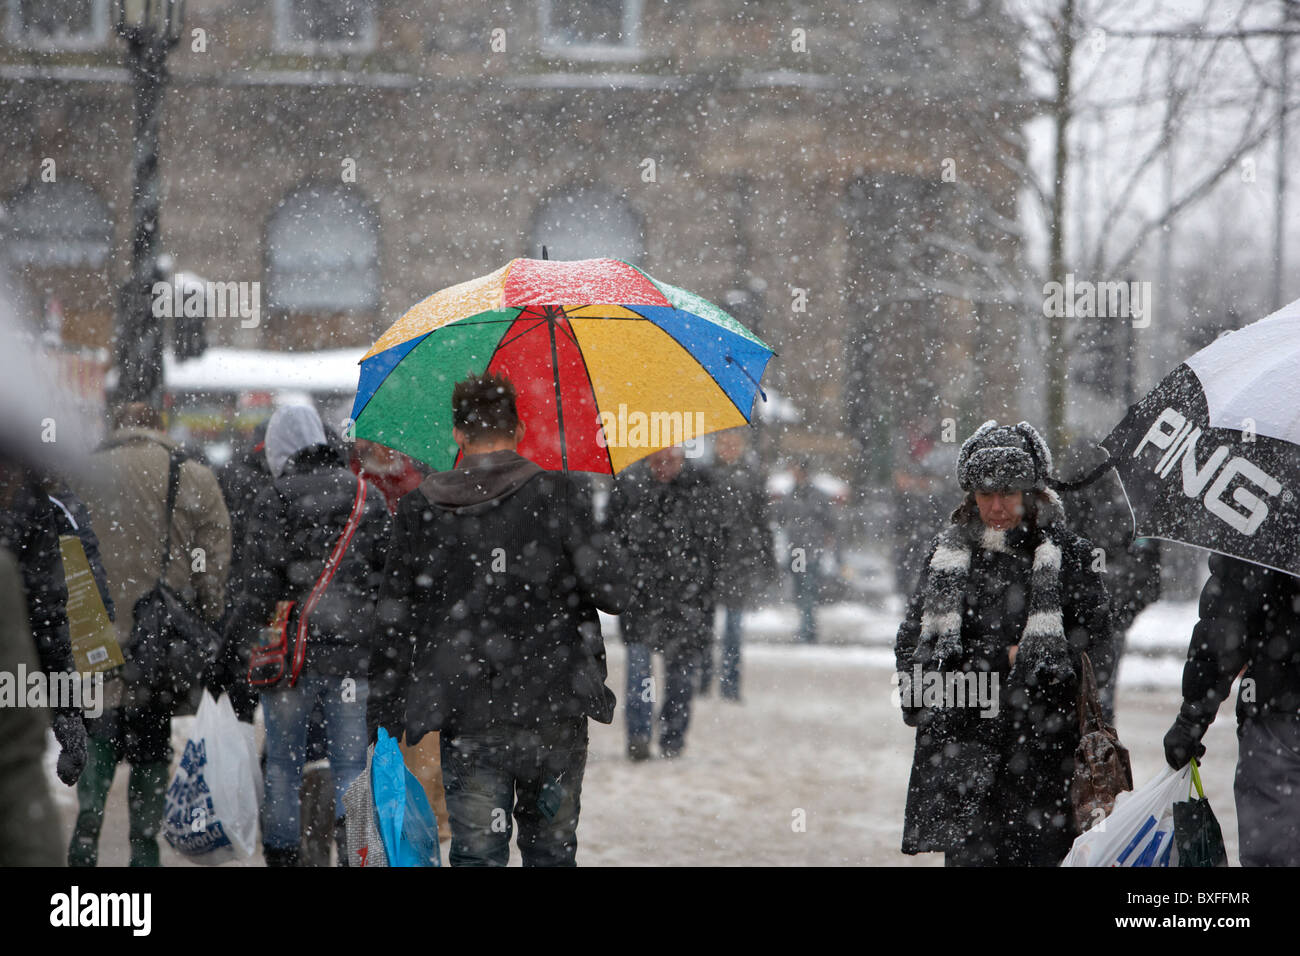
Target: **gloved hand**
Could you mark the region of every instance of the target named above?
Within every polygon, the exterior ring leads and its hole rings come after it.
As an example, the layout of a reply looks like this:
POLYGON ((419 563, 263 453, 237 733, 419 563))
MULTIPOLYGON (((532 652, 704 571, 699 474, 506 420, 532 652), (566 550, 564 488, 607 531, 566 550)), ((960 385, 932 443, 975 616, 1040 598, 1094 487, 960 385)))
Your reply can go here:
POLYGON ((1175 770, 1180 770, 1188 764, 1193 757, 1200 759, 1206 751, 1205 746, 1199 742, 1205 730, 1181 714, 1164 737, 1164 747, 1167 763, 1175 770))
POLYGON ((80 712, 73 710, 64 710, 55 713, 52 723, 52 728, 61 748, 57 763, 56 771, 59 778, 64 784, 71 787, 77 783, 87 760, 87 740, 85 728, 80 712))

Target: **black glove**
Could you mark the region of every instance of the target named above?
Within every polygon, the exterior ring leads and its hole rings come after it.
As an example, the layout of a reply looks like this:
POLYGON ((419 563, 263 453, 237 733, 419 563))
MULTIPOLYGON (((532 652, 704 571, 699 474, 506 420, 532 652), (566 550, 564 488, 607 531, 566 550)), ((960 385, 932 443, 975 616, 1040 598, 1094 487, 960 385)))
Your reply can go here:
POLYGON ((1164 747, 1167 763, 1175 770, 1180 770, 1188 764, 1193 757, 1200 759, 1207 749, 1199 741, 1206 730, 1184 716, 1180 715, 1164 737, 1164 747))
POLYGON ((66 710, 55 713, 52 723, 52 728, 61 748, 56 769, 59 778, 66 786, 75 786, 87 761, 87 736, 81 715, 78 711, 66 710))

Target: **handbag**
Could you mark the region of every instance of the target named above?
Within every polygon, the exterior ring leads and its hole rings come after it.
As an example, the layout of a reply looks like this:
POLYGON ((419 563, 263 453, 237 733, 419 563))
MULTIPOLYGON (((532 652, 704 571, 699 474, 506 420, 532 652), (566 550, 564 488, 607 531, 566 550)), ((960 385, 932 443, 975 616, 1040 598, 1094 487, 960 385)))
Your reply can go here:
POLYGON ((173 713, 201 683, 204 669, 215 657, 221 645, 220 635, 165 579, 170 560, 170 539, 181 468, 186 456, 170 449, 163 531, 163 545, 159 576, 152 588, 137 600, 133 607, 132 641, 124 651, 123 677, 137 705, 173 713))
POLYGON ((294 601, 278 601, 273 610, 270 621, 264 629, 265 643, 252 648, 247 681, 254 687, 265 688, 276 686, 287 677, 288 686, 294 686, 300 676, 305 660, 310 615, 328 587, 359 525, 367 496, 366 481, 358 476, 356 495, 346 523, 309 595, 301 605, 294 601))
POLYGON ((1082 676, 1078 704, 1081 739, 1075 750, 1075 765, 1070 788, 1074 820, 1080 834, 1110 814, 1119 793, 1133 790, 1133 779, 1129 752, 1120 742, 1115 728, 1105 723, 1099 702, 1095 675, 1087 653, 1082 655, 1082 676))

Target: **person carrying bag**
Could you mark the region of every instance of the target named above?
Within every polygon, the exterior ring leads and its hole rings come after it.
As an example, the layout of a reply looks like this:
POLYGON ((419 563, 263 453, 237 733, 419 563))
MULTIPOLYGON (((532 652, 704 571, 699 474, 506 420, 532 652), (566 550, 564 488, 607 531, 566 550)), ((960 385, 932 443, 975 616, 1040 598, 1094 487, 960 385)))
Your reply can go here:
POLYGON ((299 796, 306 759, 308 723, 318 703, 323 719, 330 770, 333 778, 334 839, 344 857, 343 794, 365 766, 370 631, 383 571, 390 519, 382 499, 348 469, 339 453, 327 443, 319 416, 311 406, 286 406, 277 411, 268 424, 265 449, 273 483, 261 492, 249 513, 247 531, 248 570, 231 616, 227 639, 250 650, 244 672, 251 687, 260 691, 267 732, 263 840, 264 855, 269 866, 300 866, 302 817, 299 796))

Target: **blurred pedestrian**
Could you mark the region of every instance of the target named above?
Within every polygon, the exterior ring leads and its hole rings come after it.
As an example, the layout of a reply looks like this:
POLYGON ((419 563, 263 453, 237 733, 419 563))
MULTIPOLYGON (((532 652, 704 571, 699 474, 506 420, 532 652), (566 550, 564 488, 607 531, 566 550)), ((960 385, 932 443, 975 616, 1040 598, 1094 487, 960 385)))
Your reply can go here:
MULTIPOLYGON (((723 700, 740 700, 741 671, 742 621, 745 610, 775 577, 775 562, 771 530, 768 523, 768 499, 765 482, 758 459, 748 448, 746 429, 737 428, 718 433, 715 445, 717 460, 713 468, 713 480, 716 499, 714 515, 720 535, 716 593, 723 610, 719 689, 723 700)), ((709 647, 701 670, 700 691, 706 693, 711 682, 713 649, 709 647)))
POLYGON ((894 581, 898 592, 904 596, 912 593, 924 565, 932 529, 941 524, 946 517, 957 489, 954 475, 957 446, 954 441, 940 441, 939 424, 933 420, 921 419, 911 423, 901 430, 894 449, 892 536, 894 581))
POLYGON ((834 519, 829 498, 810 481, 807 461, 799 460, 790 467, 794 486, 779 502, 778 513, 786 535, 795 603, 799 612, 800 622, 797 640, 804 643, 817 643, 816 610, 822 593, 823 563, 835 550, 834 519))
POLYGON ((655 725, 654 706, 658 699, 651 660, 656 651, 663 656, 665 679, 657 723, 660 756, 671 758, 681 755, 690 719, 693 692, 701 657, 711 640, 717 580, 721 563, 720 533, 715 513, 716 491, 704 470, 686 466, 683 448, 675 446, 657 451, 617 476, 608 507, 607 524, 626 554, 632 587, 628 606, 619 619, 628 655, 625 711, 627 720, 627 754, 632 761, 648 759, 655 725))
POLYGON ((518 845, 524 866, 575 866, 581 791, 587 758, 588 719, 611 723, 616 700, 609 688, 598 610, 621 611, 626 587, 615 553, 603 545, 580 498, 569 494, 570 475, 547 472, 516 452, 524 432, 512 383, 489 373, 456 383, 452 397, 455 440, 462 451, 457 467, 432 474, 399 503, 384 581, 370 666, 372 689, 367 723, 372 742, 380 727, 416 746, 428 732, 441 731, 441 758, 452 833, 452 866, 506 866, 513 820, 519 827, 518 845))
MULTIPOLYGON (((115 409, 109 438, 92 459, 79 489, 94 521, 104 566, 118 612, 115 621, 119 644, 130 657, 136 603, 161 579, 215 625, 223 614, 231 544, 229 516, 215 477, 207 466, 181 456, 179 445, 164 433, 160 414, 145 403, 128 403, 115 409), (177 461, 177 488, 172 521, 165 523, 167 491, 173 460, 177 461), (169 546, 167 567, 161 565, 165 545, 169 546)), ((161 825, 171 752, 171 720, 176 704, 167 688, 117 682, 121 704, 103 723, 105 734, 92 739, 93 760, 87 770, 95 775, 79 792, 81 807, 69 863, 94 866, 104 806, 118 761, 129 762, 128 804, 131 866, 159 865, 158 833, 161 825)))
POLYGON ((1200 619, 1193 631, 1182 679, 1183 697, 1178 716, 1163 740, 1168 764, 1177 770, 1205 752, 1201 740, 1237 677, 1241 677, 1237 703, 1238 760, 1234 787, 1242 866, 1300 866, 1300 578, 1216 553, 1209 558, 1211 575, 1200 596, 1200 619))
POLYGON ((1059 497, 1047 487, 1053 461, 1040 435, 1024 421, 1013 427, 986 422, 963 444, 958 463, 959 484, 966 494, 949 527, 935 538, 896 640, 896 666, 904 721, 917 732, 904 820, 903 853, 943 852, 948 866, 1008 865, 1053 867, 1066 855, 1075 836, 1069 789, 1080 733, 1077 712, 1082 653, 1087 653, 1099 677, 1111 671, 1109 607, 1104 583, 1092 567, 1091 544, 1068 529, 1059 497))
MULTIPOLYGON (((48 480, 13 461, 0 463, 0 546, 8 547, 19 563, 24 583, 29 627, 36 644, 42 671, 46 676, 77 671, 71 645, 66 608, 67 596, 59 539, 60 513, 49 497, 48 480)), ((52 727, 61 748, 56 772, 62 782, 71 787, 78 782, 87 758, 87 739, 80 703, 63 700, 52 706, 52 727)))

